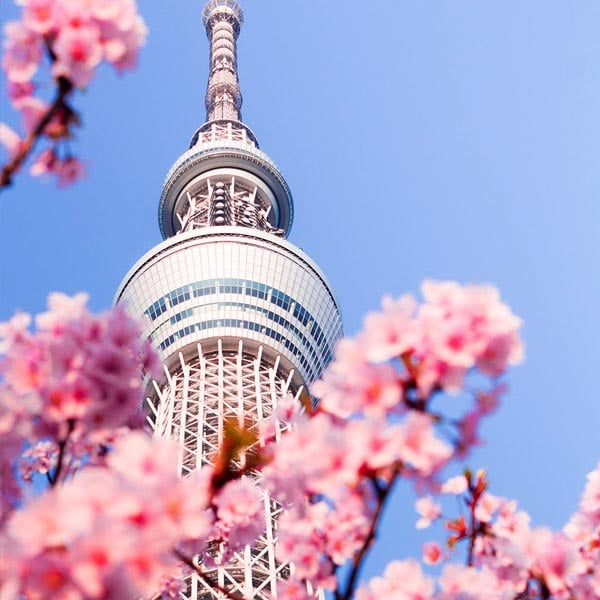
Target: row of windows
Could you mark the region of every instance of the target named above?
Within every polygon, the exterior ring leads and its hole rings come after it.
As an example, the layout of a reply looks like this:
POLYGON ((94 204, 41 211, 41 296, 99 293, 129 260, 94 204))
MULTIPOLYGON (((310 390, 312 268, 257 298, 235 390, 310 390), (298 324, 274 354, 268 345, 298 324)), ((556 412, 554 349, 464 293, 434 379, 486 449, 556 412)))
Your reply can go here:
MULTIPOLYGON (((300 330, 282 316, 274 312, 267 309, 244 303, 225 302, 221 302, 203 306, 205 307, 214 306, 218 308, 239 308, 244 311, 253 311, 263 314, 270 320, 293 332, 302 342, 308 351, 311 358, 316 362, 324 360, 326 365, 332 360, 333 354, 330 345, 325 341, 322 352, 318 354, 311 343, 300 330)), ((170 318, 169 323, 174 324, 184 319, 193 316, 194 310, 192 307, 178 313, 170 318)), ((315 339, 317 347, 324 341, 324 335, 322 332, 321 335, 315 339)), ((166 323, 153 331, 154 336, 160 336, 160 330, 165 327, 166 323)))
MULTIPOLYGON (((318 346, 323 342, 325 335, 311 314, 301 305, 297 303, 288 295, 283 292, 261 283, 237 278, 222 278, 220 279, 211 279, 192 283, 178 288, 170 292, 152 304, 144 313, 150 317, 153 321, 166 311, 166 299, 173 308, 180 303, 190 299, 191 295, 197 297, 216 294, 217 290, 222 293, 228 293, 243 294, 260 298, 265 300, 270 297, 270 301, 288 312, 291 306, 294 306, 293 315, 305 326, 312 321, 311 334, 318 346)), ((171 323, 178 322, 171 319, 171 323)))
POLYGON ((180 312, 171 317, 170 318, 169 323, 174 324, 192 315, 193 313, 193 308, 189 308, 182 311, 180 312))
POLYGON ((167 308, 165 302, 164 297, 158 300, 151 305, 144 313, 149 316, 153 320, 154 320, 163 313, 166 312, 167 308))
POLYGON ((253 331, 259 332, 283 344, 297 358, 308 374, 310 382, 315 379, 315 373, 313 367, 299 349, 283 335, 276 331, 270 328, 255 322, 238 319, 213 319, 196 324, 192 324, 185 327, 166 338, 160 345, 161 350, 165 350, 177 340, 187 336, 196 331, 200 331, 217 327, 228 327, 241 328, 253 331))

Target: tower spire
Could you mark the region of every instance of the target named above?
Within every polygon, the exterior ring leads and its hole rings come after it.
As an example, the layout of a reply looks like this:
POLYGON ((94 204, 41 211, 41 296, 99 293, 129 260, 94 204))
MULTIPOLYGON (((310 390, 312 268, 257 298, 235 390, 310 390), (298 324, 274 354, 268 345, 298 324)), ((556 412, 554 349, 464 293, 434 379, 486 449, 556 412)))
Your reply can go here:
POLYGON ((235 0, 210 0, 206 5, 203 12, 203 21, 210 44, 210 69, 205 102, 206 106, 206 121, 232 121, 241 122, 242 95, 240 89, 237 68, 237 52, 236 43, 243 20, 243 13, 241 8, 235 0))

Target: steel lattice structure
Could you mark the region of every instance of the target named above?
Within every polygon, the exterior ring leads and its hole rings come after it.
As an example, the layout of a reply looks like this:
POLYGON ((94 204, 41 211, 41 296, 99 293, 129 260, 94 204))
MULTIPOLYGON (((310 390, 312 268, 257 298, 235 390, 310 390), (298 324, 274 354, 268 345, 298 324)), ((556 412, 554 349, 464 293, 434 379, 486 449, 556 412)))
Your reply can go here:
MULTIPOLYGON (((173 440, 179 447, 178 471, 181 477, 212 461, 223 439, 225 424, 231 418, 253 429, 272 414, 285 394, 301 395, 331 360, 333 347, 342 330, 339 309, 329 283, 314 261, 287 240, 293 217, 292 195, 281 173, 269 157, 259 149, 257 138, 241 117, 242 97, 238 80, 236 42, 244 17, 236 0, 210 0, 203 11, 203 20, 210 43, 210 70, 206 96, 206 121, 194 134, 189 148, 174 164, 166 178, 159 205, 159 224, 165 241, 148 251, 129 271, 118 290, 115 301, 124 303, 132 314, 144 317, 144 335, 152 340, 165 364, 164 378, 148 383, 147 418, 156 435, 173 440)), ((292 566, 277 563, 275 556, 278 506, 264 494, 265 531, 256 544, 238 553, 230 563, 190 579, 185 598, 199 600, 223 598, 216 588, 224 588, 243 598, 276 598, 277 580, 288 577, 292 566)), ((279 424, 278 435, 282 434, 286 424, 279 424)))
MULTIPOLYGON (((177 441, 179 445, 179 474, 183 476, 206 464, 210 464, 219 449, 227 420, 232 418, 252 429, 258 427, 259 422, 273 414, 279 398, 290 391, 291 377, 280 371, 278 359, 273 366, 263 358, 261 350, 245 349, 240 339, 238 350, 223 350, 223 344, 219 339, 217 352, 204 354, 199 344, 196 355, 187 360, 180 356, 180 368, 166 371, 166 384, 161 387, 155 383, 156 396, 148 400, 150 411, 150 421, 156 434, 177 441)), ((276 578, 288 576, 289 567, 275 561, 274 543, 276 535, 275 524, 280 508, 264 493, 265 532, 252 548, 248 547, 224 568, 211 571, 206 578, 192 577, 186 598, 205 599, 220 597, 209 584, 216 584, 246 598, 265 598, 264 591, 276 596, 276 578)))

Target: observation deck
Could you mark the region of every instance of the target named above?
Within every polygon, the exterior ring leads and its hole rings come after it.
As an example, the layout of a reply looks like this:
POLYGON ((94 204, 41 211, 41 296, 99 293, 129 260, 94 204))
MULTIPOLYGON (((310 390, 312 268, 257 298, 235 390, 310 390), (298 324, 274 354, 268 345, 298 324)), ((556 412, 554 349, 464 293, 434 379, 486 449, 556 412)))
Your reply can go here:
POLYGON ((285 370, 292 373, 295 388, 309 384, 318 377, 332 358, 334 346, 343 331, 338 305, 329 283, 317 265, 305 254, 287 241, 265 233, 238 227, 214 227, 181 234, 165 241, 152 249, 135 264, 124 279, 116 295, 116 302, 125 304, 131 313, 144 316, 143 335, 150 338, 168 369, 178 363, 180 351, 185 358, 196 353, 200 344, 204 353, 216 350, 219 339, 224 349, 236 350, 241 339, 246 349, 263 347, 263 355, 273 361, 279 356, 285 370))

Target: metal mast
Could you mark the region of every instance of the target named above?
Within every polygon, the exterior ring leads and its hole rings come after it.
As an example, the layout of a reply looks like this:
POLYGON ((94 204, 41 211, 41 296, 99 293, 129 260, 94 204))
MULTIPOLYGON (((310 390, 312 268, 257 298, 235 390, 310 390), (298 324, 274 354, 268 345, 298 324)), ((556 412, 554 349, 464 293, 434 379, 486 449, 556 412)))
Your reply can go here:
MULTIPOLYGON (((165 376, 148 385, 148 419, 156 434, 176 441, 179 446, 179 472, 182 477, 204 464, 210 464, 223 438, 225 422, 232 417, 254 428, 272 414, 284 394, 298 395, 320 374, 331 359, 333 346, 342 333, 341 316, 330 285, 318 266, 298 248, 286 241, 294 217, 291 191, 273 161, 259 149, 256 136, 241 119, 242 97, 238 81, 236 41, 243 21, 243 12, 235 0, 210 0, 203 10, 203 20, 210 43, 210 69, 206 97, 206 122, 195 131, 189 149, 177 159, 167 176, 159 203, 159 224, 164 241, 149 251, 133 266, 119 287, 115 301, 125 303, 129 311, 144 318, 144 335, 150 337, 165 363, 165 376)), ((191 600, 209 600, 223 597, 212 586, 217 584, 246 599, 276 598, 276 581, 289 575, 290 566, 277 563, 275 556, 277 506, 265 495, 265 531, 254 547, 241 551, 232 562, 210 571, 204 581, 193 575, 185 597, 191 600)))

